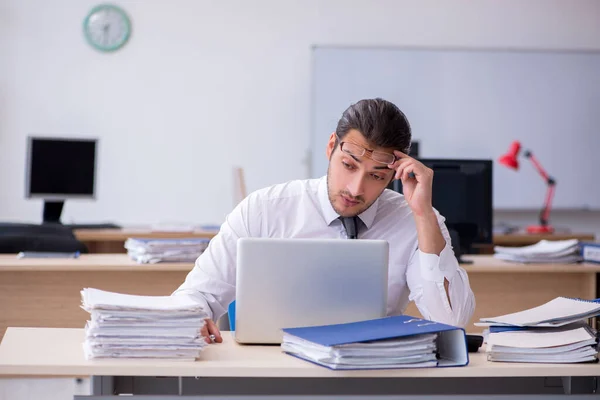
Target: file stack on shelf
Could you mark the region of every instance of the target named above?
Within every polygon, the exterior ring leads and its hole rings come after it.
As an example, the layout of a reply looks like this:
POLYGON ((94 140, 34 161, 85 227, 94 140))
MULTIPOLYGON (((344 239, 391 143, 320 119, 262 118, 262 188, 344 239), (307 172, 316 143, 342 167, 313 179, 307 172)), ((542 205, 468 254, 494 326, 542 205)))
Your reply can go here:
POLYGON ((581 244, 581 254, 584 262, 589 262, 600 263, 600 243, 585 242, 581 244))
POLYGON ((567 363, 594 362, 598 360, 597 338, 595 330, 586 324, 587 319, 600 315, 600 304, 592 301, 559 297, 540 306, 519 312, 496 317, 482 318, 475 325, 489 327, 486 350, 489 361, 536 363, 567 363))
POLYGON ((195 360, 206 345, 205 337, 201 337, 201 330, 204 326, 207 315, 200 306, 185 296, 139 296, 109 292, 85 287, 81 292, 83 309, 90 313, 90 319, 85 326, 85 340, 83 346, 86 359, 105 358, 155 358, 164 359, 195 360))
POLYGON ((351 323, 311 327, 283 329, 282 351, 297 357, 334 370, 366 369, 417 368, 443 366, 462 366, 469 363, 464 330, 456 327, 408 316, 396 316, 379 319, 351 323))
POLYGON ((204 251, 208 246, 210 239, 198 238, 151 239, 135 238, 130 238, 125 242, 125 246, 131 259, 139 263, 150 264, 162 262, 194 262, 204 251))
POLYGON ((580 252, 579 242, 575 239, 569 240, 558 240, 556 241, 542 240, 533 245, 521 247, 512 247, 494 246, 495 253, 494 257, 500 259, 513 262, 524 263, 574 263, 582 260, 580 252))

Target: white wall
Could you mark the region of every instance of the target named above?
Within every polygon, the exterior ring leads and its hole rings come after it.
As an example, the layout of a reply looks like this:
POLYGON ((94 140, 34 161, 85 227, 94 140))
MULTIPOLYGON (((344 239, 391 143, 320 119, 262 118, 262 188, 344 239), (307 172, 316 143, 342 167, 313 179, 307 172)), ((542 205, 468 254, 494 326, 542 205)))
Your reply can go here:
POLYGON ((83 0, 0 0, 0 220, 40 221, 41 201, 24 199, 25 137, 32 133, 100 137, 97 201, 67 201, 63 215, 63 222, 110 220, 127 225, 171 221, 198 223, 220 222, 232 206, 232 165, 244 166, 249 190, 308 175, 305 159, 310 137, 310 48, 314 45, 384 45, 588 49, 600 49, 600 2, 592 0, 480 0, 432 1, 268 0, 242 1, 159 0, 117 1, 132 17, 133 34, 128 45, 116 54, 101 54, 87 45, 82 34, 82 20, 97 1, 83 0))

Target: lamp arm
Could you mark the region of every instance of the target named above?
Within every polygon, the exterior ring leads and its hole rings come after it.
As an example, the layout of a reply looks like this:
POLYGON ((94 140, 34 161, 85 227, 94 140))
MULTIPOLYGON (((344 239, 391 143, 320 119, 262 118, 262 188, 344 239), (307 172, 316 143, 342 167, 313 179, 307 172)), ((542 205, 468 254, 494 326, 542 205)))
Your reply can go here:
POLYGON ((547 192, 545 201, 544 206, 540 214, 540 223, 542 226, 546 226, 548 224, 551 207, 552 200, 554 195, 555 185, 549 185, 547 189, 547 192))
POLYGON ((531 152, 532 151, 525 151, 524 156, 530 160, 538 172, 549 185, 550 183, 548 182, 551 178, 543 168, 537 159, 531 152))
POLYGON ((525 151, 524 156, 530 160, 538 172, 546 182, 548 187, 544 204, 540 214, 540 224, 545 227, 548 224, 552 201, 554 196, 555 186, 556 182, 555 179, 548 175, 539 162, 533 155, 530 151, 525 151))

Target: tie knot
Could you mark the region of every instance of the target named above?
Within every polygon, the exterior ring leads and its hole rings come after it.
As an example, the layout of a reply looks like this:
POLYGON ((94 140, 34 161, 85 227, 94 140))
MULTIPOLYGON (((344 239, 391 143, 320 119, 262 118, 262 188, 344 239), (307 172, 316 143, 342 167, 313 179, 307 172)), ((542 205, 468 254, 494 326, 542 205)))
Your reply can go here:
POLYGON ((357 239, 358 228, 359 224, 359 218, 356 216, 352 217, 339 217, 346 231, 348 239, 357 239))

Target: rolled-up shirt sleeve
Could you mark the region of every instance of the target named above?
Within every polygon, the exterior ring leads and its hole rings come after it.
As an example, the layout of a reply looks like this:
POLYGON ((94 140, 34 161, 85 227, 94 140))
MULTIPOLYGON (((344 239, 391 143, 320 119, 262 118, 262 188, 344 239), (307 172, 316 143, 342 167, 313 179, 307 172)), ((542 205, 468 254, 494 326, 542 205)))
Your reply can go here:
POLYGON ((210 242, 208 247, 197 259, 193 268, 188 274, 184 282, 172 295, 188 296, 198 302, 212 319, 216 320, 226 313, 229 305, 235 298, 237 243, 238 238, 250 236, 251 223, 249 213, 254 196, 250 196, 244 200, 228 215, 219 232, 210 242))
POLYGON ((444 218, 438 215, 438 219, 442 233, 446 241, 446 245, 439 255, 424 253, 417 248, 412 255, 407 268, 407 281, 410 291, 409 299, 414 302, 424 318, 456 326, 465 327, 473 315, 475 307, 475 300, 466 271, 460 267, 452 249, 449 233, 444 223, 444 218), (444 283, 445 279, 449 282, 449 302, 444 283))

